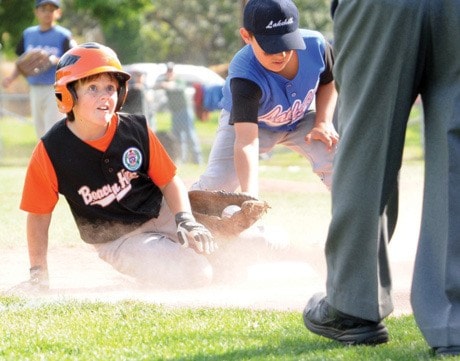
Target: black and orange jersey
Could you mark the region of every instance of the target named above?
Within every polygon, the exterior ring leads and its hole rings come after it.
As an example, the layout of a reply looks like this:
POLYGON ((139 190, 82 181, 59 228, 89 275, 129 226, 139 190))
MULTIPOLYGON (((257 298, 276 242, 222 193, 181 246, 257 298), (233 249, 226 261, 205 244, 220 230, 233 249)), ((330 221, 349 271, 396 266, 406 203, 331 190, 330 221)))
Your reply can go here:
MULTIPOLYGON (((58 123, 40 140, 34 151, 27 171, 20 208, 25 211, 33 213, 44 214, 52 212, 58 200, 59 194, 64 195, 76 220, 83 240, 90 243, 108 241, 104 238, 96 239, 93 227, 109 224, 113 230, 113 225, 126 225, 133 228, 149 219, 158 215, 162 199, 160 188, 170 182, 176 173, 176 167, 156 136, 148 127, 144 117, 124 114, 114 116, 105 135, 94 141, 85 142, 74 135, 66 125, 66 119, 58 123)), ((120 232, 125 232, 125 227, 121 227, 120 232)))

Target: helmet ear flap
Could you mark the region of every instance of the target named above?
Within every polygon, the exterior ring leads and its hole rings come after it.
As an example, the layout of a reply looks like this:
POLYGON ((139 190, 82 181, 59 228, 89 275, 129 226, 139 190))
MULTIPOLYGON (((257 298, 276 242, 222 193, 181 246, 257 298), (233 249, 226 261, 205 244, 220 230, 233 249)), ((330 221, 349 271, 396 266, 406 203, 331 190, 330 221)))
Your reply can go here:
POLYGON ((68 113, 72 110, 74 103, 74 97, 67 87, 67 86, 63 85, 65 86, 56 86, 55 89, 55 95, 57 99, 57 104, 60 111, 60 112, 64 113, 68 113))
POLYGON ((128 91, 128 82, 126 81, 122 82, 120 82, 120 88, 118 94, 118 100, 117 105, 115 111, 118 111, 123 108, 122 107, 126 99, 128 91))

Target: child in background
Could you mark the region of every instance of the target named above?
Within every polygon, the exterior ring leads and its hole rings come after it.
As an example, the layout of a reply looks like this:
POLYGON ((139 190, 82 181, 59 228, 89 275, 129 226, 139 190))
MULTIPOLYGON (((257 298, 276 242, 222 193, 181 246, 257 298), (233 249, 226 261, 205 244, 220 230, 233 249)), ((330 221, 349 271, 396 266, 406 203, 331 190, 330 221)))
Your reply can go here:
MULTIPOLYGON (((22 37, 16 49, 16 54, 20 56, 25 53, 39 49, 49 54, 50 67, 34 75, 27 77, 30 90, 30 94, 31 110, 37 136, 39 138, 45 134, 56 122, 66 116, 57 109, 54 93, 54 86, 56 66, 61 56, 68 50, 76 45, 69 30, 57 24, 58 19, 61 17, 62 13, 60 0, 36 0, 34 14, 39 24, 24 30, 22 37)), ((17 66, 12 74, 4 79, 2 83, 3 87, 7 88, 20 74, 17 66)))

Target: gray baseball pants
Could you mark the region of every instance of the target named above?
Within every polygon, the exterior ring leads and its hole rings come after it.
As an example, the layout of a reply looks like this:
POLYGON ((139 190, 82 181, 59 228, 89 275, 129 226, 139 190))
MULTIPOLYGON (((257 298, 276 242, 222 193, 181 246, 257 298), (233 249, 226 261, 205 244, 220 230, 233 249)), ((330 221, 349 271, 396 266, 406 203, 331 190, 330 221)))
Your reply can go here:
MULTIPOLYGON (((309 144, 306 143, 304 138, 310 132, 313 127, 315 116, 315 112, 309 112, 299 123, 295 131, 287 132, 275 132, 265 129, 259 128, 259 154, 270 152, 277 145, 282 145, 298 153, 308 160, 312 167, 313 172, 318 175, 325 185, 330 188, 332 180, 332 165, 334 156, 334 152, 329 152, 324 144, 319 141, 314 141, 309 144)), ((234 127, 228 124, 230 113, 222 109, 219 121, 219 125, 207 164, 207 168, 196 183, 192 185, 192 189, 213 190, 224 190, 230 192, 237 190, 239 183, 235 169, 234 162, 234 148, 235 136, 234 127)))

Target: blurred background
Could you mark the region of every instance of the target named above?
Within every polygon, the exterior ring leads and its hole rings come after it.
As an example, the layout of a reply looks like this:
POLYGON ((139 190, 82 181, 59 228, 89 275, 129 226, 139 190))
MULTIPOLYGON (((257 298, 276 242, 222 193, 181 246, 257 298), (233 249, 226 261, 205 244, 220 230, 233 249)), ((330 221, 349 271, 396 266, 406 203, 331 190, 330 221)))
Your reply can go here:
MULTIPOLYGON (((146 62, 159 63, 169 61, 209 66, 228 62, 234 53, 242 44, 237 31, 241 24, 242 12, 246 0, 71 0, 62 0, 63 15, 59 23, 70 29, 78 42, 97 41, 112 47, 119 55, 123 63, 146 62)), ((34 0, 0 0, 0 31, 3 51, 7 56, 11 56, 23 29, 34 22, 34 0)), ((301 16, 300 22, 301 26, 322 31, 325 35, 330 36, 332 27, 329 11, 330 0, 295 0, 301 16)))
MULTIPOLYGON (((180 77, 185 79, 192 88, 193 84, 208 85, 219 84, 226 75, 227 65, 236 51, 243 45, 238 30, 241 25, 242 13, 246 0, 79 0, 62 0, 62 16, 58 23, 71 30, 77 43, 96 41, 113 48, 128 71, 136 69, 144 74, 147 90, 148 109, 143 109, 154 128, 154 111, 165 110, 165 97, 159 92, 153 92, 152 88, 168 62, 173 62, 181 65, 177 69, 180 77), (220 79, 210 72, 206 72, 203 67, 220 75, 220 79), (183 65, 194 65, 198 68, 185 67, 183 65)), ((34 24, 34 0, 0 0, 0 79, 10 73, 16 58, 14 51, 24 28, 34 24)), ((301 26, 321 31, 329 38, 332 33, 332 23, 329 12, 330 0, 295 0, 301 15, 301 26)), ((0 115, 10 115, 25 121, 30 115, 27 82, 22 78, 13 83, 8 89, 0 89, 0 115)), ((189 90, 189 97, 194 95, 189 90)))

